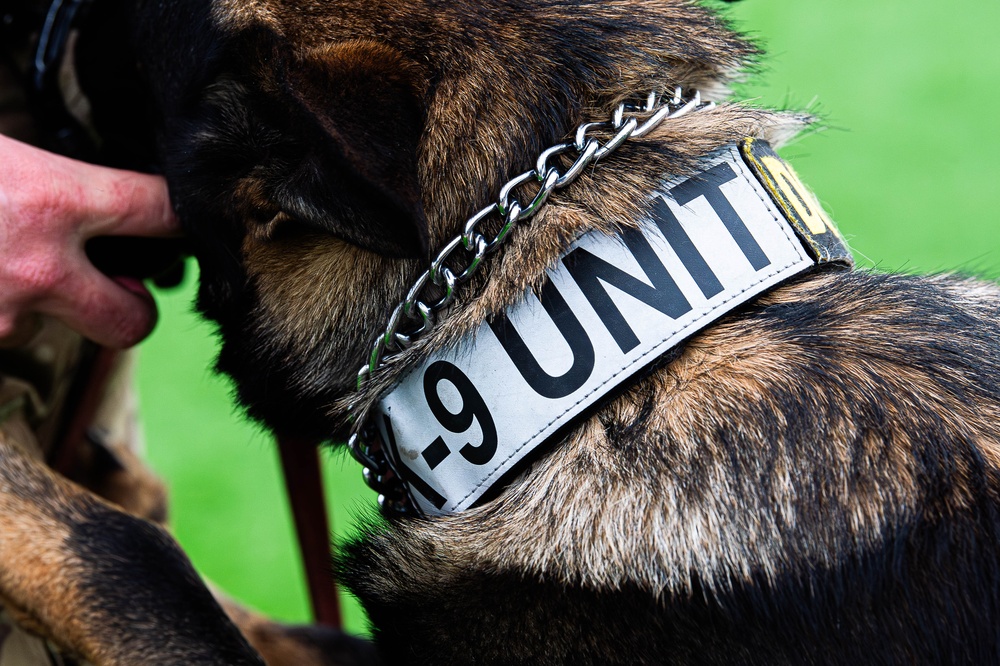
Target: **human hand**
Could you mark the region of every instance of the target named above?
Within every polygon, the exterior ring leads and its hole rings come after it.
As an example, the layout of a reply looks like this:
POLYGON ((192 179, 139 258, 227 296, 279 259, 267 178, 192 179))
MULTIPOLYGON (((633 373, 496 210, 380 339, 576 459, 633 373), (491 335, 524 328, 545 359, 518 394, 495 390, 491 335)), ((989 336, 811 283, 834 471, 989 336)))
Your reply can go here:
POLYGON ((0 345, 8 346, 21 342, 32 334, 39 314, 53 315, 98 344, 119 348, 133 345, 150 333, 156 321, 156 306, 151 296, 138 278, 105 276, 88 261, 84 245, 89 239, 100 236, 168 237, 180 235, 179 226, 170 205, 165 181, 159 177, 100 167, 57 156, 0 135, 0 345))

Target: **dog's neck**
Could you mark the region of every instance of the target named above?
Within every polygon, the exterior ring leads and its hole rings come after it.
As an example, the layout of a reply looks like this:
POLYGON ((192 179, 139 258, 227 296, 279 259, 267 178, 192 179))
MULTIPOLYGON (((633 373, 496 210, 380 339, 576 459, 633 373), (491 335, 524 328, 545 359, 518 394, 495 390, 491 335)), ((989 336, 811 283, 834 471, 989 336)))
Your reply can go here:
MULTIPOLYGON (((373 469, 368 478, 391 506, 433 514, 461 510, 485 496, 545 442, 615 390, 617 386, 705 326, 748 299, 819 263, 850 263, 849 253, 808 192, 764 142, 751 140, 709 155, 696 176, 659 184, 658 195, 644 197, 646 208, 655 200, 667 212, 624 221, 621 239, 593 231, 575 242, 571 253, 562 252, 562 266, 550 274, 540 292, 543 307, 558 325, 557 309, 574 322, 586 350, 586 369, 570 389, 551 396, 531 376, 550 377, 535 360, 536 372, 527 374, 511 349, 511 340, 523 341, 517 331, 543 330, 549 319, 521 296, 517 305, 464 336, 457 344, 435 349, 416 369, 406 374, 380 403, 374 421, 392 470, 372 459, 360 438, 375 439, 375 428, 369 427, 353 440, 363 462, 373 469), (571 264, 576 255, 630 254, 621 247, 622 239, 634 254, 624 263, 640 264, 638 277, 625 274, 602 259, 594 260, 637 284, 650 280, 661 302, 672 287, 677 308, 639 298, 658 311, 658 316, 640 308, 637 321, 624 322, 619 306, 605 302, 631 343, 626 346, 612 330, 613 343, 602 347, 594 364, 594 345, 579 324, 579 312, 598 313, 591 327, 604 325, 595 293, 607 295, 603 288, 586 291, 571 264), (463 461, 452 455, 445 438, 463 437, 466 430, 483 443, 461 446, 463 461), (570 273, 578 285, 576 303, 567 307, 554 282, 571 283, 570 273), (679 274, 702 291, 694 308, 677 287, 679 274), (443 379, 461 395, 446 406, 438 389, 443 379), (725 288, 699 253, 711 245, 709 263, 726 271, 725 288), (708 215, 688 207, 689 201, 702 196, 709 202, 708 215), (690 246, 692 230, 702 241, 692 254, 677 244, 690 246), (500 426, 500 437, 493 414, 515 415, 500 426), (519 372, 504 374, 497 371, 513 362, 519 372), (398 477, 406 478, 409 494, 403 498, 398 477), (715 224, 723 232, 714 238, 705 232, 715 224), (503 387, 505 391, 490 391, 484 401, 483 387, 503 387), (659 282, 649 270, 666 270, 659 282), (667 218, 676 222, 676 233, 667 228, 667 218), (715 178, 723 168, 730 178, 715 178), (689 198, 682 190, 698 190, 689 198), (723 180, 730 194, 722 194, 723 180)), ((531 347, 552 365, 570 365, 564 379, 580 366, 579 346, 568 335, 570 358, 557 360, 566 347, 557 336, 537 336, 531 347)), ((398 308, 388 331, 377 343, 371 361, 374 370, 397 329, 398 308)), ((429 274, 442 273, 442 261, 435 261, 429 274)), ((448 274, 449 293, 455 284, 448 274)), ((501 209, 510 205, 501 196, 501 209)))
MULTIPOLYGON (((636 227, 647 215, 646 207, 650 194, 666 181, 692 176, 702 170, 706 157, 746 138, 759 138, 776 147, 798 134, 812 118, 804 115, 767 111, 736 104, 721 104, 711 110, 685 116, 663 124, 643 140, 634 142, 601 162, 600 175, 585 173, 575 185, 552 196, 542 211, 532 219, 531 225, 513 235, 489 267, 473 276, 458 295, 440 326, 385 362, 378 372, 367 378, 358 392, 349 394, 332 404, 329 414, 351 414, 364 419, 382 395, 433 350, 449 346, 478 327, 488 313, 501 312, 527 290, 541 287, 546 271, 577 238, 592 230, 612 235, 624 228, 636 227)), ((406 297, 406 286, 399 287, 399 299, 406 297)), ((445 237, 463 231, 455 225, 445 237)))

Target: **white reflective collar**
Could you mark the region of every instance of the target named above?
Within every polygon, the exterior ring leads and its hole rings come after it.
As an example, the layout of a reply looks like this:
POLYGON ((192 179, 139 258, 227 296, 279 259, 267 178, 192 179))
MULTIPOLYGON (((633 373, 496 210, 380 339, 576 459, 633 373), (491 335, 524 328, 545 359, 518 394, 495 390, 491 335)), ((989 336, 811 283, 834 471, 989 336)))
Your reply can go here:
POLYGON ((668 182, 652 197, 648 217, 639 228, 615 237, 593 232, 580 237, 550 270, 539 293, 526 293, 523 299, 450 348, 439 350, 408 374, 379 403, 374 418, 395 472, 405 481, 414 504, 428 516, 452 513, 469 508, 548 438, 658 357, 743 303, 821 261, 850 261, 845 247, 814 198, 765 143, 750 140, 722 151, 697 176, 668 182))

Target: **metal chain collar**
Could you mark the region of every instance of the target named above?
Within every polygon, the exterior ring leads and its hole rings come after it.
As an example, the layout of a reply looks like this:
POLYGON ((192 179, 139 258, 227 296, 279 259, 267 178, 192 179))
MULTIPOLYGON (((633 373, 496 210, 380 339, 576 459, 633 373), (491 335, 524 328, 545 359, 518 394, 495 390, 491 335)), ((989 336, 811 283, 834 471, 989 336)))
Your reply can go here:
MULTIPOLYGON (((680 117, 692 111, 714 108, 714 102, 702 102, 699 90, 687 99, 679 86, 668 99, 652 91, 642 104, 619 104, 609 121, 584 123, 577 128, 573 140, 550 147, 539 155, 534 168, 510 179, 500 190, 498 200, 471 216, 464 224, 462 233, 449 241, 411 287, 405 298, 393 311, 384 332, 376 339, 366 364, 357 373, 357 390, 361 390, 374 372, 384 365, 387 359, 402 352, 435 327, 438 313, 453 302, 458 287, 469 280, 481 267, 484 259, 497 251, 507 239, 517 223, 526 221, 538 213, 552 191, 564 188, 578 178, 586 168, 614 151, 627 140, 644 136, 668 119, 680 117), (514 193, 532 180, 538 187, 528 203, 523 204, 514 193), (548 163, 562 154, 573 154, 575 158, 571 166, 564 171, 548 163), (490 218, 499 218, 499 230, 489 238, 479 231, 490 218), (465 258, 461 261, 457 253, 460 248, 465 258)), ((415 513, 415 509, 407 496, 405 487, 392 468, 374 428, 368 423, 356 423, 348 444, 353 457, 363 465, 365 482, 380 494, 378 500, 383 510, 399 513, 415 513)))

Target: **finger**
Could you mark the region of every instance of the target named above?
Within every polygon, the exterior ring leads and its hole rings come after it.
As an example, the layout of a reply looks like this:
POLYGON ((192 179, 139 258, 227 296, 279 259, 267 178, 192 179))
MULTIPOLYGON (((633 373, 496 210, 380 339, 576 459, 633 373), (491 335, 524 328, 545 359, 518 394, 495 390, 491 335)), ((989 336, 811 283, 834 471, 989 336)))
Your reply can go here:
POLYGON ((38 310, 57 317, 69 326, 94 342, 112 348, 125 348, 138 343, 152 331, 157 319, 156 303, 141 282, 133 278, 108 278, 88 264, 73 271, 73 280, 66 282, 62 289, 54 291, 51 299, 40 303, 38 310))
POLYGON ((50 221, 62 221, 85 239, 100 235, 175 236, 180 234, 179 225, 171 207, 165 181, 161 177, 92 165, 44 151, 22 143, 0 136, 0 152, 5 158, 0 164, 0 201, 6 195, 21 202, 22 215, 44 214, 50 221))
POLYGON ((87 165, 83 165, 87 182, 83 202, 81 202, 83 219, 81 230, 85 238, 108 235, 151 237, 175 237, 181 234, 180 226, 170 202, 166 181, 162 177, 87 165))

